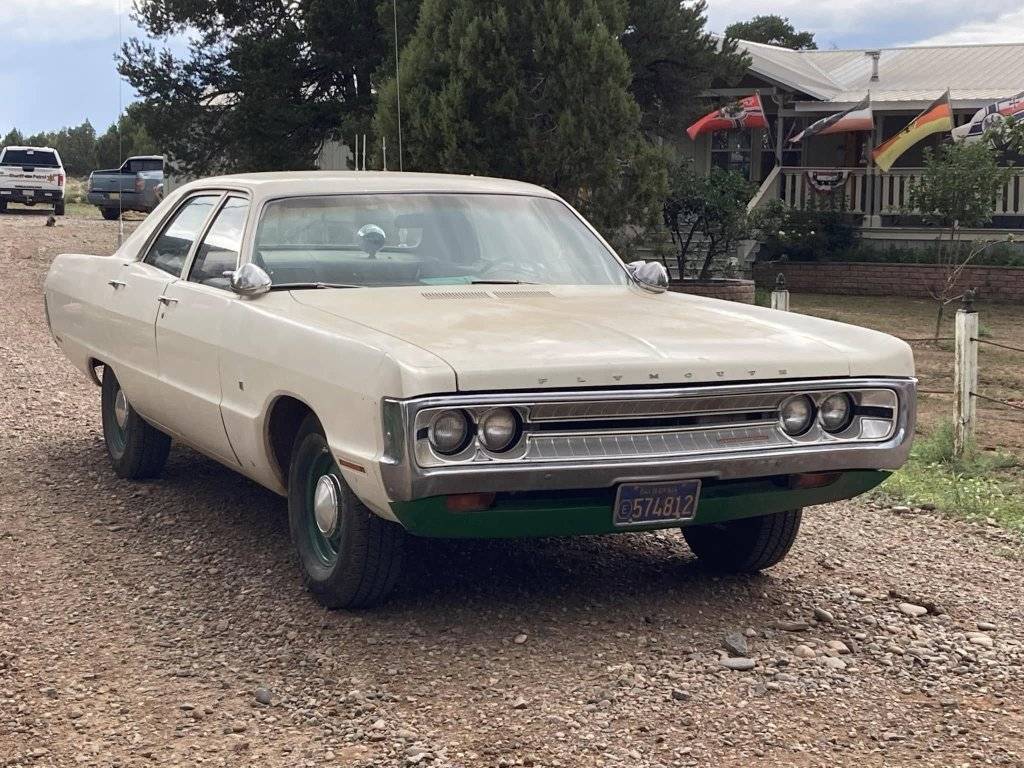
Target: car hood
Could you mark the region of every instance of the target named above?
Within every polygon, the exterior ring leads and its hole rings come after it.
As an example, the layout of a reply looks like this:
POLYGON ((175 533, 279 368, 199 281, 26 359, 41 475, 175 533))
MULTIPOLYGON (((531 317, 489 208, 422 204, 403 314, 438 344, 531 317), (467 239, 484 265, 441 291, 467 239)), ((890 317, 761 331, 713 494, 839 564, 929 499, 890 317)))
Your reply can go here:
POLYGON ((668 292, 655 294, 630 286, 477 286, 463 286, 308 290, 292 292, 296 301, 411 343, 441 358, 454 370, 460 391, 682 384, 876 375, 903 377, 913 375, 913 359, 908 345, 885 334, 816 318, 730 302, 668 292))

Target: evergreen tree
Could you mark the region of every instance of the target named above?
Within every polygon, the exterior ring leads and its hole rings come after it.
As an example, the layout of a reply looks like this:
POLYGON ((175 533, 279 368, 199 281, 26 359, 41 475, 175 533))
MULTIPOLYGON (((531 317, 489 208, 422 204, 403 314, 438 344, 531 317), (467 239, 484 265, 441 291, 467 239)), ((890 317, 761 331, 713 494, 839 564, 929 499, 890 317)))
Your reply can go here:
MULTIPOLYGON (((664 165, 639 132, 640 110, 630 92, 630 63, 617 38, 625 23, 625 7, 616 0, 523 0, 513 6, 498 0, 424 0, 415 32, 401 55, 402 105, 405 169, 479 174, 525 179, 556 191, 599 223, 611 227, 652 208, 665 186, 664 165)), ((397 136, 394 82, 386 84, 378 102, 378 127, 392 145, 397 136)))
POLYGON ((679 137, 686 126, 708 107, 697 99, 701 93, 712 86, 731 87, 740 81, 749 63, 745 55, 738 53, 734 41, 717 39, 706 31, 706 3, 702 0, 686 6, 676 0, 629 0, 626 29, 620 39, 632 65, 632 92, 643 113, 642 126, 647 135, 670 139, 679 137))
POLYGON ((800 50, 805 49, 818 49, 812 32, 804 31, 798 32, 788 18, 772 14, 759 15, 746 22, 737 22, 727 27, 724 33, 727 39, 738 40, 745 40, 800 50))
POLYGON ((15 127, 14 127, 5 135, 0 143, 0 147, 13 146, 21 146, 25 145, 24 137, 20 131, 15 127))
POLYGON ((142 116, 148 131, 189 174, 231 170, 264 170, 312 167, 321 142, 330 137, 345 137, 353 130, 366 130, 373 112, 375 74, 392 43, 379 21, 378 0, 297 0, 283 4, 280 0, 137 0, 135 19, 151 38, 164 41, 186 33, 192 38, 186 54, 181 57, 146 40, 134 39, 124 45, 118 69, 146 101, 142 116))

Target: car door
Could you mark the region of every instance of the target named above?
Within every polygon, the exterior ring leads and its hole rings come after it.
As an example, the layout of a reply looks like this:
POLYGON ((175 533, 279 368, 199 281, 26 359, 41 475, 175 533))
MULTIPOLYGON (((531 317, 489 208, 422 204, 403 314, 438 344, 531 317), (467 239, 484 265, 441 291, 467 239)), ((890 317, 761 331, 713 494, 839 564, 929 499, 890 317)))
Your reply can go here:
POLYGON ((139 259, 123 263, 120 269, 108 283, 109 293, 106 305, 106 344, 111 362, 121 385, 131 403, 142 415, 155 421, 159 403, 159 373, 154 328, 165 288, 179 277, 198 235, 220 197, 219 192, 189 196, 171 213, 139 259))
POLYGON ((249 199, 232 193, 224 198, 201 238, 183 279, 168 284, 163 293, 163 302, 156 320, 156 341, 162 395, 160 407, 162 416, 187 443, 227 464, 236 465, 237 461, 226 433, 221 415, 220 349, 231 340, 224 338, 223 327, 229 305, 238 298, 230 290, 229 273, 236 268, 249 207, 249 199))

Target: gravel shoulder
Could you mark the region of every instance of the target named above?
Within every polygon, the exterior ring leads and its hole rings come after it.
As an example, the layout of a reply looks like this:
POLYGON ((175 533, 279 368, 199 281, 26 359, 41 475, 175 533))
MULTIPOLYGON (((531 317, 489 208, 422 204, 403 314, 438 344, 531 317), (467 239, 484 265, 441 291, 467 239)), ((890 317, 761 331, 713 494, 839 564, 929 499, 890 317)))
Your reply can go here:
POLYGON ((291 551, 283 500, 187 449, 176 447, 163 478, 146 484, 121 481, 108 468, 99 422, 99 391, 63 359, 47 333, 39 290, 50 260, 60 251, 112 251, 117 224, 69 216, 47 229, 44 216, 0 215, 0 636, 0 766, 653 766, 1024 765, 1024 547, 1019 536, 1001 530, 863 502, 824 506, 805 513, 803 534, 788 559, 765 576, 719 579, 698 569, 678 534, 530 541, 413 541, 406 573, 391 603, 373 612, 325 612, 302 591, 291 551))

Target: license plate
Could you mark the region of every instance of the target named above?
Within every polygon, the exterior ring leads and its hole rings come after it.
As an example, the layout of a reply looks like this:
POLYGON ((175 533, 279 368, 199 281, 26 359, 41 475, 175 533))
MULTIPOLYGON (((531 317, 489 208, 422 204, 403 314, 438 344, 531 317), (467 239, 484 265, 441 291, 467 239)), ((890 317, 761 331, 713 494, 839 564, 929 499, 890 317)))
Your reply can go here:
POLYGON ((34 195, 34 190, 28 189, 22 190, 23 197, 33 197, 34 195))
POLYGON ((108 198, 112 200, 116 200, 119 199, 119 194, 121 193, 115 192, 110 192, 112 193, 108 193, 108 198))
POLYGON ((647 524, 690 520, 695 516, 701 485, 701 480, 677 481, 653 483, 628 483, 620 485, 618 489, 613 514, 613 526, 618 527, 642 526, 647 524))

